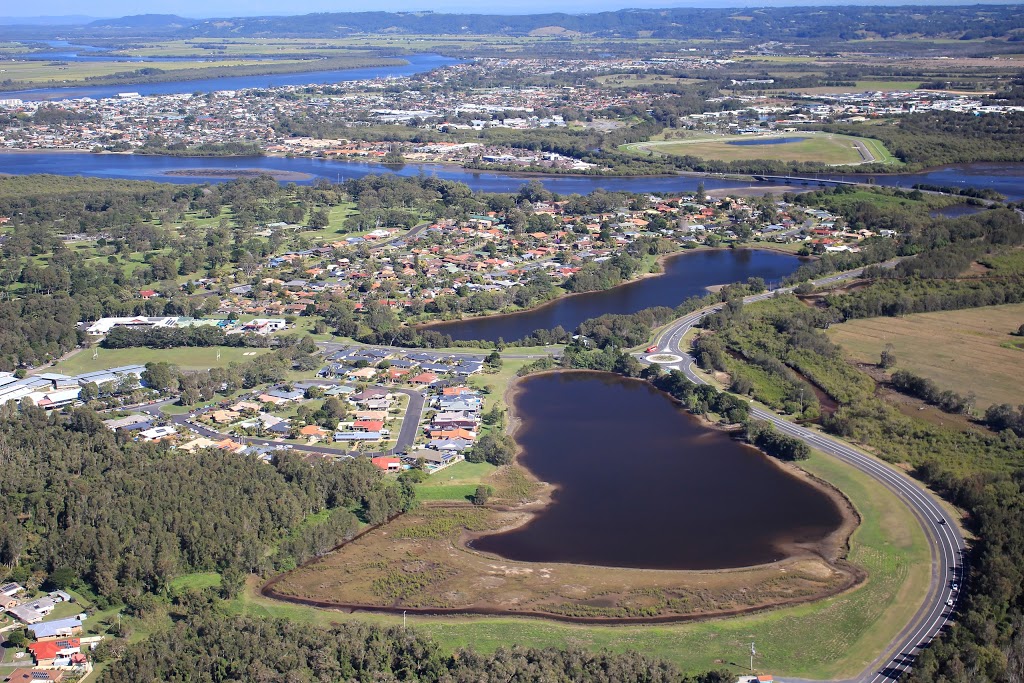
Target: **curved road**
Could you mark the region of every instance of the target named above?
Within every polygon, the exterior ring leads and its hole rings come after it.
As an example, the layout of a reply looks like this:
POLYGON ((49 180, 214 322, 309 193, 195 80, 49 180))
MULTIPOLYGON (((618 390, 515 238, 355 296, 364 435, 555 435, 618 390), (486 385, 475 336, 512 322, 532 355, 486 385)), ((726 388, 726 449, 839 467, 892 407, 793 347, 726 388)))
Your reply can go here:
MULTIPOLYGON (((942 631, 951 617, 958 593, 951 588, 953 583, 963 584, 965 541, 956 525, 945 523, 946 514, 937 499, 918 482, 901 472, 837 439, 792 423, 773 413, 751 405, 750 413, 754 418, 770 422, 776 429, 844 462, 869 475, 895 494, 911 510, 922 526, 930 546, 932 559, 931 582, 925 601, 914 617, 885 651, 861 674, 845 683, 880 683, 897 679, 911 668, 917 653, 942 631)), ((693 371, 694 360, 682 343, 686 333, 706 315, 721 308, 716 306, 689 314, 671 324, 654 340, 659 352, 678 354, 683 360, 662 367, 681 370, 693 383, 706 384, 705 380, 693 371)), ((813 281, 819 285, 857 277, 862 271, 858 270, 813 281)), ((766 292, 743 299, 748 303, 772 297, 775 292, 766 292)), ((799 679, 777 679, 786 683, 804 683, 799 679)))

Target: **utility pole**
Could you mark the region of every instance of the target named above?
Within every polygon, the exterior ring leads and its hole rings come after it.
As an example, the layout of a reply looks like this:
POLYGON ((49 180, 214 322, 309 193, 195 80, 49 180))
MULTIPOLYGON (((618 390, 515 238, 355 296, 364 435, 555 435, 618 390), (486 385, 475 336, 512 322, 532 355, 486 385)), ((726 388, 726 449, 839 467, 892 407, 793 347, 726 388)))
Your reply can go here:
POLYGON ((753 666, 753 660, 756 653, 755 647, 755 643, 751 641, 750 648, 750 671, 752 672, 754 671, 753 666))
POLYGON ((403 611, 403 629, 406 628, 407 622, 407 620, 406 615, 407 613, 404 609, 403 611))

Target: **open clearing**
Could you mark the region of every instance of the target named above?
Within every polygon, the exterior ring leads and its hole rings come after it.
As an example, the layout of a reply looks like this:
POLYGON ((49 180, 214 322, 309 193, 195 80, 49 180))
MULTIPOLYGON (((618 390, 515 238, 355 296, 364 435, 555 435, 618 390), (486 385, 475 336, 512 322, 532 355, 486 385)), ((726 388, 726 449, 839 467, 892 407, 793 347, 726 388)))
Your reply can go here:
POLYGON ((628 151, 670 155, 683 155, 728 162, 767 159, 789 162, 817 162, 835 165, 855 164, 874 161, 887 162, 891 157, 877 141, 854 137, 828 134, 795 133, 760 137, 752 136, 732 136, 700 137, 636 143, 624 146, 628 151), (798 141, 781 143, 775 142, 782 139, 798 141), (760 140, 767 144, 751 144, 760 140))
POLYGON ((861 363, 877 363, 886 344, 893 344, 897 369, 903 369, 933 380, 943 390, 947 389, 963 394, 975 392, 980 410, 992 404, 1009 403, 1014 406, 1024 401, 1024 350, 1017 346, 1023 339, 1012 334, 1024 321, 1024 303, 965 310, 915 314, 897 318, 873 318, 853 321, 831 326, 828 332, 831 339, 842 346, 849 358, 861 363))
MULTIPOLYGON (((683 624, 622 626, 585 626, 509 617, 408 617, 409 625, 429 635, 449 652, 465 646, 489 653, 512 642, 534 647, 575 646, 619 652, 631 649, 671 661, 688 672, 727 668, 738 674, 745 672, 750 640, 758 642, 757 668, 777 674, 821 679, 850 677, 860 672, 888 643, 922 603, 928 585, 929 555, 923 532, 910 512, 897 498, 865 475, 815 452, 803 465, 811 472, 835 484, 847 494, 864 520, 851 539, 850 560, 870 572, 867 581, 855 590, 819 602, 742 617, 683 624)), ((386 625, 401 625, 403 616, 366 613, 350 614, 275 601, 258 595, 256 582, 251 582, 245 595, 230 604, 234 612, 287 618, 324 624, 356 619, 386 625)))

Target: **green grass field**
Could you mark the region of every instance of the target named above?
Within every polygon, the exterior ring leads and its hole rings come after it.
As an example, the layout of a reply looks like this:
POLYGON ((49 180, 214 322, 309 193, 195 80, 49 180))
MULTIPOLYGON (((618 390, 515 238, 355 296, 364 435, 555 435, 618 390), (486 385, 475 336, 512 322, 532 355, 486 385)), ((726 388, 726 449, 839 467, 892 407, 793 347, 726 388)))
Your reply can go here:
POLYGON ((161 361, 177 365, 184 370, 198 370, 213 367, 225 367, 234 362, 242 362, 250 360, 269 351, 269 349, 256 349, 228 347, 205 347, 201 348, 187 347, 168 349, 152 349, 144 347, 122 349, 98 349, 97 359, 93 360, 92 349, 85 349, 47 370, 72 375, 124 365, 161 361), (218 349, 220 353, 220 361, 217 360, 218 349), (254 354, 246 357, 246 353, 254 354))
POLYGON ((792 133, 773 136, 769 139, 795 139, 800 141, 777 144, 733 144, 740 142, 749 142, 760 139, 748 136, 723 136, 660 140, 624 145, 625 150, 642 153, 646 152, 665 155, 685 155, 720 161, 743 161, 761 159, 769 159, 790 162, 818 162, 835 165, 856 164, 866 160, 858 150, 857 144, 863 144, 876 161, 890 163, 891 156, 878 141, 867 141, 863 138, 828 134, 792 133))
POLYGON ((463 461, 429 476, 421 483, 416 486, 417 498, 422 501, 443 500, 449 500, 462 501, 475 492, 477 486, 485 481, 497 468, 489 463, 472 463, 463 461))
MULTIPOLYGON (((738 674, 743 673, 750 640, 758 642, 757 670, 776 674, 821 678, 853 676, 876 657, 912 615, 923 599, 928 584, 929 556, 923 533, 908 509, 896 497, 859 472, 817 453, 805 464, 809 471, 836 484, 852 501, 865 520, 851 540, 851 560, 871 572, 867 583, 851 592, 812 604, 745 617, 684 624, 609 627, 571 625, 532 619, 500 618, 409 618, 409 625, 431 636, 447 650, 469 647, 487 653, 511 643, 540 647, 569 645, 620 652, 631 648, 652 657, 666 658, 689 672, 727 667, 738 674)), ((370 614, 344 615, 335 611, 314 609, 265 599, 257 594, 252 583, 245 596, 230 604, 234 612, 274 616, 324 624, 352 619, 388 625, 401 624, 401 617, 370 614)))
POLYGON ((977 406, 982 409, 992 404, 1009 403, 1016 406, 1024 401, 1024 356, 1019 348, 1013 348, 1013 343, 1021 338, 1010 335, 1024 322, 1024 303, 964 310, 916 314, 895 318, 888 317, 857 320, 831 326, 827 332, 832 340, 841 345, 849 358, 862 363, 877 363, 886 344, 893 344, 897 369, 904 369, 933 380, 942 389, 949 389, 964 395, 973 391, 977 397, 977 406))

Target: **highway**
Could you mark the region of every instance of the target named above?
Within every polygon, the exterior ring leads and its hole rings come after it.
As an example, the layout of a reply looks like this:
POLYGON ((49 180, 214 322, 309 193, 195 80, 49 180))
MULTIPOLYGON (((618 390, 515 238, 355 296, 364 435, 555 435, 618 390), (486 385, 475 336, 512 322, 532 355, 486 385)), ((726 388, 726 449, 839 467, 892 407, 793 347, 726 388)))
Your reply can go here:
MULTIPOLYGON (((852 466, 870 476, 894 493, 913 513, 921 525, 930 546, 932 559, 931 582, 925 601, 911 621, 883 653, 860 675, 842 683, 881 683, 897 679, 911 668, 917 654, 948 624, 955 607, 958 592, 951 587, 955 583, 963 587, 965 542, 956 524, 946 522, 946 514, 938 501, 925 487, 902 472, 875 458, 865 454, 846 443, 815 430, 799 426, 765 409, 751 405, 750 413, 753 418, 770 422, 778 430, 852 466)), ((721 309, 719 305, 686 315, 662 330, 655 341, 657 352, 675 354, 681 357, 681 361, 661 365, 667 369, 680 369, 693 383, 706 384, 705 380, 693 370, 694 360, 682 342, 686 334, 707 314, 721 309)), ((862 271, 857 270, 814 281, 815 286, 857 277, 862 271)), ((749 303, 773 296, 775 292, 766 292, 743 299, 749 303)), ((776 681, 787 683, 806 683, 799 679, 775 677, 776 681)))

